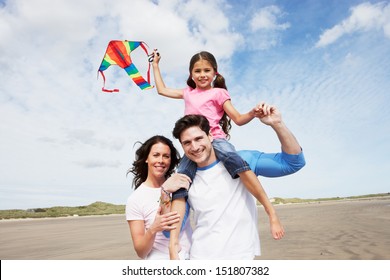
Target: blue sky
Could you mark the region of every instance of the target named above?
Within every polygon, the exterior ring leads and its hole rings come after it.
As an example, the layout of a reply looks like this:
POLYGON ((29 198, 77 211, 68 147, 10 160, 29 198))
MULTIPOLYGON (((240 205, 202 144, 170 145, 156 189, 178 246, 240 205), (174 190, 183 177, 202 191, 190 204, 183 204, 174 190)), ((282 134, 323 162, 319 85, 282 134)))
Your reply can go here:
MULTIPOLYGON (((219 63, 219 72, 225 76, 233 103, 240 112, 246 112, 261 100, 277 105, 282 112, 285 122, 301 143, 307 160, 306 167, 294 175, 276 179, 260 178, 270 197, 292 197, 311 198, 358 195, 389 192, 390 108, 390 1, 287 0, 283 1, 174 1, 170 0, 156 1, 98 1, 52 0, 0 1, 0 175, 0 209, 46 207, 62 205, 84 205, 97 201, 124 204, 131 191, 132 177, 125 174, 134 159, 135 143, 160 133, 171 138, 172 125, 183 114, 183 102, 158 96, 155 90, 140 91, 121 69, 112 67, 107 70, 107 87, 119 87, 121 91, 115 94, 101 93, 102 80, 97 78, 97 71, 109 41, 115 39, 144 40, 151 49, 158 48, 162 56, 161 67, 167 86, 184 88, 190 56, 201 50, 208 50, 215 55, 219 63)), ((239 149, 256 149, 268 152, 278 151, 280 146, 272 130, 255 120, 247 125, 233 128, 231 142, 239 149)), ((147 61, 141 50, 133 53, 134 62, 142 73, 146 73, 147 61)))

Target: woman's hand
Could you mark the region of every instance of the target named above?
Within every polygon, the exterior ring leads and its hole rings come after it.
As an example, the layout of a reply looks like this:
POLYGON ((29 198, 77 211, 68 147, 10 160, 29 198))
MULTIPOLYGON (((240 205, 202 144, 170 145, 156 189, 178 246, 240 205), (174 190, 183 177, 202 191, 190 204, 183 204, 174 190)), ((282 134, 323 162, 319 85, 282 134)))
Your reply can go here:
POLYGON ((174 212, 170 212, 163 214, 162 215, 162 210, 161 206, 160 206, 157 211, 155 219, 149 230, 150 230, 152 234, 154 234, 160 231, 166 230, 169 231, 176 228, 176 227, 171 225, 179 222, 180 220, 180 216, 176 211, 174 212))
POLYGON ((170 193, 172 193, 178 190, 178 189, 185 188, 187 191, 189 188, 189 186, 191 182, 191 180, 188 176, 183 174, 176 173, 166 180, 162 186, 162 188, 166 191, 170 193))

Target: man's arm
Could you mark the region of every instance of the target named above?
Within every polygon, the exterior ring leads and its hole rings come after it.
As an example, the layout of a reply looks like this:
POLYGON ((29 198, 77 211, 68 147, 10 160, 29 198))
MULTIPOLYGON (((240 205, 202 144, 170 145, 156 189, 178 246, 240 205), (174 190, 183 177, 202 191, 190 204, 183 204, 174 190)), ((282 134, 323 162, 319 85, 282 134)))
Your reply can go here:
POLYGON ((256 107, 256 115, 262 123, 272 127, 276 134, 281 144, 282 152, 272 153, 265 153, 260 151, 248 150, 242 150, 238 152, 242 158, 246 161, 257 176, 270 177, 277 177, 286 176, 295 173, 305 166, 306 162, 300 145, 295 137, 282 120, 281 114, 276 107, 262 102, 256 107))
POLYGON ((288 154, 297 154, 301 153, 301 147, 295 137, 285 124, 282 119, 280 111, 275 106, 266 104, 261 102, 258 106, 258 112, 257 116, 261 122, 272 127, 276 133, 282 146, 283 151, 288 154))

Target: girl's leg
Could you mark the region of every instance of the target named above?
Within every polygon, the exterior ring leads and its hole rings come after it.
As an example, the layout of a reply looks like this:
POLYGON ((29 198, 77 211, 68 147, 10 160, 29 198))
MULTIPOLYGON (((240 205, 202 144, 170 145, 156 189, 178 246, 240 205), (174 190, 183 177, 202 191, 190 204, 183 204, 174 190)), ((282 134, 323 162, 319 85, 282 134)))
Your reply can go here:
POLYGON ((194 179, 196 172, 197 168, 196 164, 189 159, 184 155, 180 161, 179 165, 177 169, 177 173, 185 174, 186 175, 192 180, 194 179))
POLYGON ((256 175, 251 171, 245 171, 240 173, 239 174, 240 178, 243 183, 247 189, 263 206, 266 212, 269 217, 271 232, 274 239, 281 239, 284 234, 284 230, 274 208, 262 186, 256 175))
POLYGON ((249 165, 239 156, 235 149, 233 145, 225 139, 214 139, 212 143, 216 156, 224 165, 227 170, 233 179, 238 178, 240 173, 250 169, 249 165))
MULTIPOLYGON (((183 156, 178 167, 177 172, 178 173, 184 174, 188 176, 191 180, 191 182, 194 178, 197 170, 197 165, 185 156, 183 156)), ((180 198, 186 198, 188 194, 188 191, 183 188, 178 190, 172 194, 172 200, 174 200, 180 198)))
POLYGON ((237 178, 238 175, 249 192, 263 205, 265 210, 268 215, 270 220, 270 224, 272 235, 275 239, 279 239, 283 237, 284 231, 275 210, 255 173, 251 170, 249 166, 238 154, 235 150, 234 146, 230 143, 224 139, 215 139, 213 142, 213 146, 216 153, 217 158, 223 162, 225 167, 233 178, 237 178))
MULTIPOLYGON (((184 228, 185 225, 188 219, 190 210, 190 207, 187 201, 185 204, 185 211, 183 216, 182 225, 181 223, 180 234, 184 228)), ((170 231, 164 230, 162 232, 166 238, 170 238, 170 231)), ((176 209, 172 209, 172 211, 174 210, 176 209)), ((171 212, 171 209, 170 210, 171 212)))
MULTIPOLYGON (((178 173, 184 174, 188 176, 192 181, 194 178, 196 173, 197 167, 195 163, 190 160, 185 156, 183 156, 178 167, 177 172, 178 173)), ((175 199, 183 198, 186 200, 187 194, 188 196, 188 192, 186 189, 182 188, 173 193, 172 196, 167 198, 167 194, 166 194, 162 191, 161 198, 165 197, 166 199, 170 199, 170 201, 177 200, 175 199)), ((186 206, 182 224, 181 225, 180 232, 182 231, 187 220, 189 213, 189 205, 186 201, 186 206)), ((169 207, 163 208, 163 213, 169 212, 172 211, 171 207, 171 203, 169 203, 169 207)), ((163 231, 164 236, 168 238, 170 237, 170 232, 168 231, 163 231)))

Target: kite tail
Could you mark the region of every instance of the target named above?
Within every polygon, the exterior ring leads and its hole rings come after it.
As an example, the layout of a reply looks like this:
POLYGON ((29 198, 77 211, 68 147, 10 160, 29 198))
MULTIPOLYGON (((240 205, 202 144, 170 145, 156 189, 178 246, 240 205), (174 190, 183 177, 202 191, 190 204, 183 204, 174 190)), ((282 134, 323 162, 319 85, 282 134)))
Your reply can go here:
POLYGON ((105 86, 105 80, 106 82, 105 76, 103 72, 104 71, 99 70, 98 72, 102 75, 103 80, 103 84, 102 91, 105 92, 111 93, 114 92, 119 92, 119 89, 106 89, 105 86))
MULTIPOLYGON (((149 63, 148 66, 147 76, 147 80, 148 84, 150 84, 151 86, 150 79, 150 67, 151 63, 149 63)), ((143 42, 140 43, 142 44, 140 44, 142 48, 145 52, 148 57, 150 56, 150 53, 149 55, 147 49, 145 45, 147 44, 143 42)), ((153 86, 149 87, 152 88, 153 88, 153 86)))

